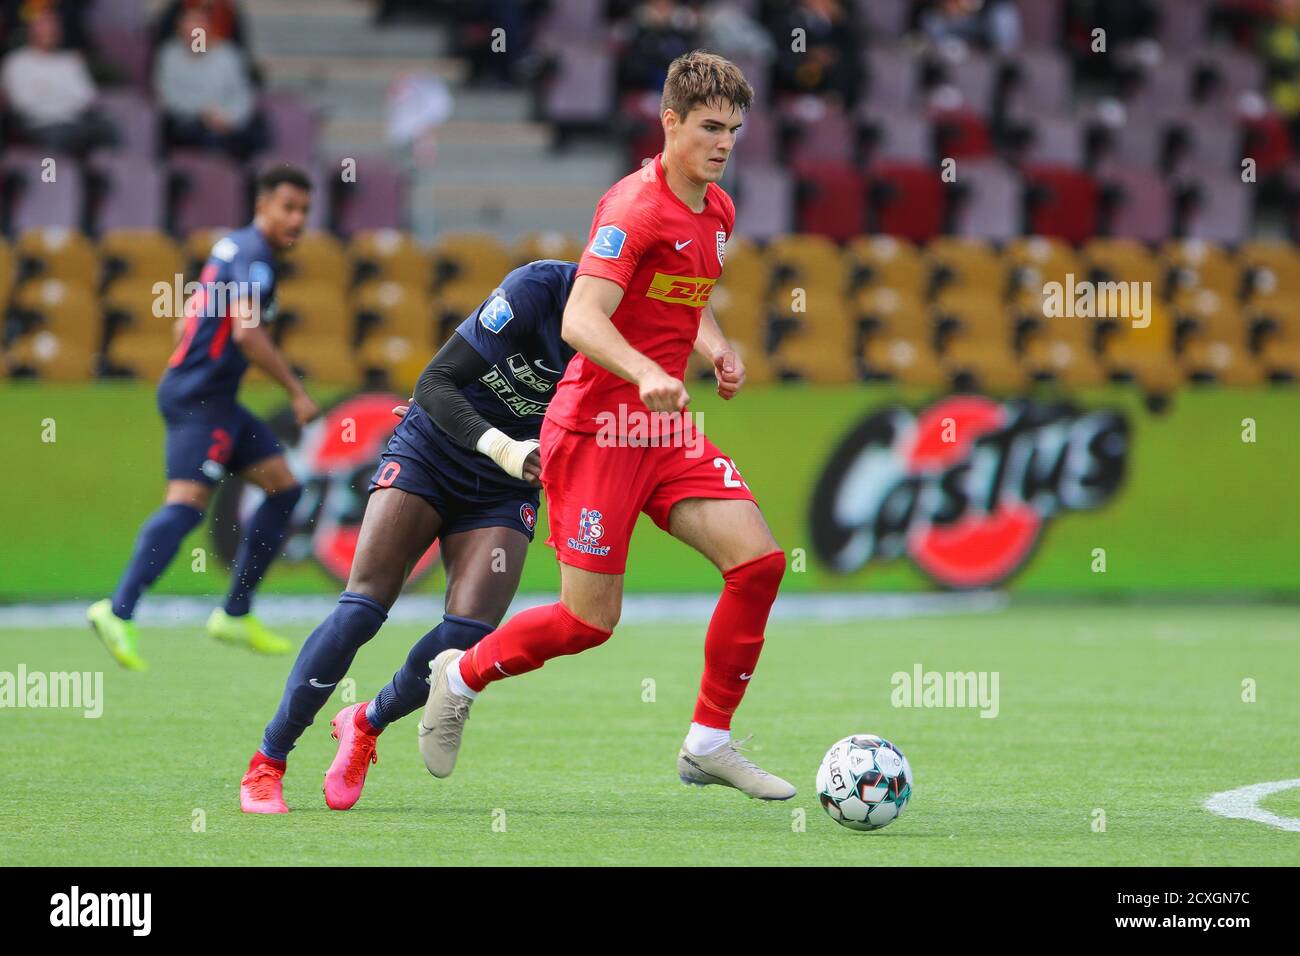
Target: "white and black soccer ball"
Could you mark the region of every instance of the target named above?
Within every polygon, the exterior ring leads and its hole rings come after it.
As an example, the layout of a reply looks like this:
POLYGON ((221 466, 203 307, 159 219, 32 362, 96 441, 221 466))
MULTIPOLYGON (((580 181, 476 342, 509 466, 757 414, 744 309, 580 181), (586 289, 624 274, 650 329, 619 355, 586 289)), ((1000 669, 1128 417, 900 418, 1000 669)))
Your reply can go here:
POLYGON ((819 767, 816 780, 819 801, 830 817, 841 825, 857 831, 869 831, 885 827, 903 813, 912 795, 913 775, 907 759, 899 748, 883 738, 873 735, 853 735, 839 740, 828 750, 819 767))

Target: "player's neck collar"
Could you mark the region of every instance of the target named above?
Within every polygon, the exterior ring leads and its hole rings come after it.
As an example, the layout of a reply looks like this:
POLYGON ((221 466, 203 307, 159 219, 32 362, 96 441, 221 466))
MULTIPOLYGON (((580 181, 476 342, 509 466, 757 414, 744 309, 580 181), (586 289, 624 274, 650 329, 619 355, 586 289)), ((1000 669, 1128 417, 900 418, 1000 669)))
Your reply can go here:
POLYGON ((668 172, 663 160, 662 152, 655 157, 655 161, 663 187, 669 195, 692 215, 701 215, 708 210, 709 202, 708 185, 706 182, 702 195, 702 207, 698 212, 694 209, 673 190, 668 180, 668 172))

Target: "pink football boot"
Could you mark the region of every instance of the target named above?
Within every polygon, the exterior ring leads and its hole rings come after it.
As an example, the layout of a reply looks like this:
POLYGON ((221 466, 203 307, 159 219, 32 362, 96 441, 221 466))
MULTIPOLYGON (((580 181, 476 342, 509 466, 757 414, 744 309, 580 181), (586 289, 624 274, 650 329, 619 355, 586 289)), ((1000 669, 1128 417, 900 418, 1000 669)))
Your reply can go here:
POLYGON ((323 788, 327 805, 333 810, 347 810, 354 806, 361 795, 369 765, 377 762, 376 737, 357 728, 356 719, 358 708, 364 713, 368 700, 342 708, 331 721, 332 736, 339 741, 338 751, 325 776, 323 788))
POLYGON ((288 813, 289 809, 283 799, 282 788, 284 769, 264 762, 258 762, 248 770, 241 780, 240 791, 240 800, 241 810, 246 813, 288 813))

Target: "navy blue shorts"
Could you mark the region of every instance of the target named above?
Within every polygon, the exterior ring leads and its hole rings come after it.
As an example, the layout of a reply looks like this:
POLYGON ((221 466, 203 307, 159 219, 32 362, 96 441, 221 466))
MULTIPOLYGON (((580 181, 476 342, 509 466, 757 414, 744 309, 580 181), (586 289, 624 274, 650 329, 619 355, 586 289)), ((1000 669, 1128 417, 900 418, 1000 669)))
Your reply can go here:
POLYGON ((282 454, 282 448, 270 427, 242 406, 236 404, 223 408, 208 406, 191 410, 165 410, 166 437, 165 454, 167 480, 191 480, 213 485, 228 473, 237 473, 272 456, 282 454))
POLYGON ((404 421, 395 431, 369 484, 368 493, 384 487, 395 487, 426 499, 443 519, 440 537, 485 527, 505 527, 519 531, 532 540, 535 532, 540 490, 525 487, 517 489, 486 482, 457 459, 474 453, 444 447, 451 439, 445 439, 441 447, 421 437, 420 431, 404 421))

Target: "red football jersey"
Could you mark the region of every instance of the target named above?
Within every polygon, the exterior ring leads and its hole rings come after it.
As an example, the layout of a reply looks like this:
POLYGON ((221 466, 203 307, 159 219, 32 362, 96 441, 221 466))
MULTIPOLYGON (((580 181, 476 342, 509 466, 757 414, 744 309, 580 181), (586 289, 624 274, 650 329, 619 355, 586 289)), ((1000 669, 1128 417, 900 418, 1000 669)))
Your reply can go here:
MULTIPOLYGON (((735 210, 731 198, 716 184, 707 184, 704 211, 695 213, 668 188, 660 154, 640 170, 623 178, 605 193, 597 207, 587 248, 580 260, 576 276, 591 275, 614 281, 624 289, 624 296, 610 319, 629 344, 681 380, 698 332, 700 313, 722 271, 726 242, 734 226, 735 210)), ((634 385, 579 353, 570 362, 546 413, 548 419, 570 430, 595 432, 602 426, 596 416, 606 411, 616 414, 621 403, 631 412, 649 413, 634 385)))

